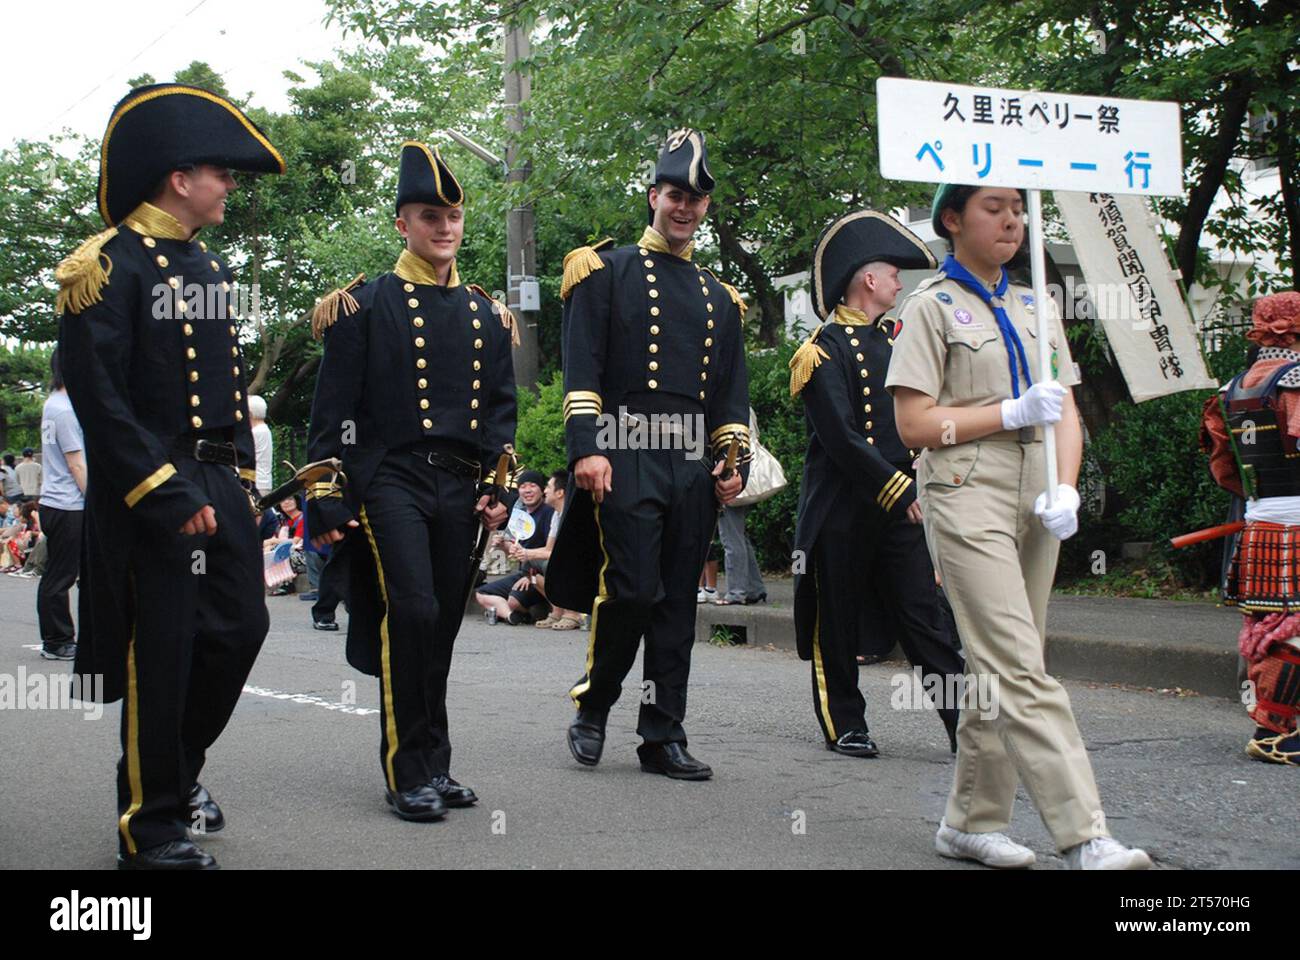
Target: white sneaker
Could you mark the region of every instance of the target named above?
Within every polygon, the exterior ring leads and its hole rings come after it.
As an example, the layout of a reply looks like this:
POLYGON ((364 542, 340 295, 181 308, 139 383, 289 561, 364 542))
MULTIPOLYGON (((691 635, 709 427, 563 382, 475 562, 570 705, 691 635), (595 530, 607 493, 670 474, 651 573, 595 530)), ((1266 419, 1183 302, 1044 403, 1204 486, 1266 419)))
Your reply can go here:
POLYGON ((1028 868, 1037 861, 1032 850, 1013 841, 1003 834, 995 832, 975 833, 962 832, 948 826, 942 819, 935 839, 936 850, 940 855, 951 858, 973 860, 994 868, 1028 868))
POLYGON ((1139 848, 1128 848, 1109 837, 1098 837, 1073 847, 1066 851, 1065 860, 1068 869, 1085 870, 1143 870, 1151 868, 1152 862, 1148 854, 1139 848))
POLYGON ((711 603, 717 599, 717 593, 716 589, 712 589, 700 587, 697 594, 697 603, 711 603))

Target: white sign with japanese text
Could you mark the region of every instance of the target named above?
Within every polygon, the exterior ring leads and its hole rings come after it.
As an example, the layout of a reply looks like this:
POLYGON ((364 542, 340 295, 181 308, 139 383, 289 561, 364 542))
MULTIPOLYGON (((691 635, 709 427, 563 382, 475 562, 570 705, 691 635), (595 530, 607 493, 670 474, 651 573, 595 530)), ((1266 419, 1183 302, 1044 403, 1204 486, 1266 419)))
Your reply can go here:
POLYGON ((1089 297, 1135 402, 1183 391, 1217 387, 1217 381, 1208 374, 1189 313, 1147 202, 1143 197, 1059 191, 1053 194, 1071 237, 1087 283, 1089 297))
POLYGON ((1179 105, 1174 103, 980 87, 881 77, 876 86, 881 175, 890 179, 1022 188, 1176 196, 1184 191, 1179 105))

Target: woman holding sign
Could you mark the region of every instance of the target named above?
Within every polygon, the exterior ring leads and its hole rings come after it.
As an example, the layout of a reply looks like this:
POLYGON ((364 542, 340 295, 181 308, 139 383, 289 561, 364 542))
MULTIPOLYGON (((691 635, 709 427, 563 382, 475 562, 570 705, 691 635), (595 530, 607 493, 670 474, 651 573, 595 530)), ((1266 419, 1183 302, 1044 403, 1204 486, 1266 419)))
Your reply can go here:
POLYGON ((1126 848, 1109 837, 1094 776, 1064 688, 1044 669, 1046 607, 1061 541, 1076 533, 1082 436, 1070 387, 1079 381, 1052 301, 1042 305, 1053 313, 1052 367, 1056 380, 1035 382, 1040 360, 1034 297, 1028 288, 1010 284, 1005 269, 1024 239, 1024 196, 1019 190, 944 184, 938 189, 932 209, 932 226, 953 248, 937 275, 921 284, 905 305, 885 387, 893 393, 898 432, 906 445, 925 448, 918 466, 919 497, 929 548, 956 617, 970 672, 997 680, 993 711, 961 711, 955 778, 935 842, 939 853, 996 867, 1029 867, 1035 854, 1000 833, 1009 825, 1017 783, 1023 782, 1069 866, 1081 869, 1143 869, 1151 860, 1142 850, 1126 848), (1042 426, 1056 424, 1058 489, 1048 504, 1042 426))

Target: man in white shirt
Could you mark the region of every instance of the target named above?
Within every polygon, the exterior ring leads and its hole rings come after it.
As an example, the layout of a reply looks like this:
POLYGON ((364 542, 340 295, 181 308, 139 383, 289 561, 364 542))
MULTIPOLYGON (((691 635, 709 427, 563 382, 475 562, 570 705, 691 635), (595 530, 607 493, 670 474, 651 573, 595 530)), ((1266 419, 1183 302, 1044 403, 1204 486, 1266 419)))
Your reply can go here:
POLYGON ((21 487, 22 501, 35 499, 39 496, 42 479, 42 465, 34 460, 34 450, 30 448, 24 448, 22 460, 16 466, 15 471, 21 487))
POLYGON ((43 471, 40 492, 41 527, 46 537, 48 560, 37 591, 37 611, 42 644, 42 658, 71 661, 76 653, 76 636, 67 593, 79 577, 82 523, 87 477, 82 431, 63 383, 56 349, 51 357, 51 392, 44 405, 41 426, 43 471))
POLYGON ((265 421, 267 410, 267 405, 264 399, 257 395, 249 395, 248 400, 254 449, 256 474, 255 485, 260 495, 268 494, 273 488, 272 474, 273 454, 273 439, 271 430, 265 421))

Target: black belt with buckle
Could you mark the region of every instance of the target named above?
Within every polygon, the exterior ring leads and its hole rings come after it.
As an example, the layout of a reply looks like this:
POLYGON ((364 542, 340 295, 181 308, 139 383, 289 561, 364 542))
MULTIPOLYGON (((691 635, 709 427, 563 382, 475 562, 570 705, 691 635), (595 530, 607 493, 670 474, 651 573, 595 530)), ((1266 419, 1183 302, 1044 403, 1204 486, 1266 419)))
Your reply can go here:
POLYGON ((411 452, 431 465, 443 469, 456 475, 476 480, 480 479, 482 475, 482 465, 477 461, 467 459, 442 451, 417 448, 413 448, 411 452))
POLYGON ((238 463, 234 443, 201 439, 179 438, 174 447, 176 453, 203 463, 211 463, 235 467, 238 463))

